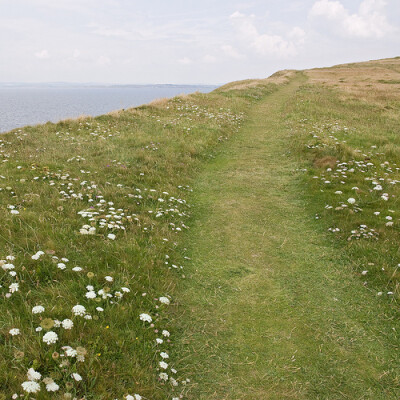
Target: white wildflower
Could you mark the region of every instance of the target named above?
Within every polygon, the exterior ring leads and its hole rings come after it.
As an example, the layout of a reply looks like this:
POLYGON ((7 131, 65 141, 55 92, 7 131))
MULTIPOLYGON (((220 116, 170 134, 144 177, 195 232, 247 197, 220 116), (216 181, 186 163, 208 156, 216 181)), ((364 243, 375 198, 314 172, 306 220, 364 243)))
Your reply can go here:
POLYGON ((71 357, 76 357, 78 353, 77 352, 76 350, 68 346, 65 347, 65 352, 66 356, 71 357))
POLYGON ((35 314, 39 314, 44 312, 45 310, 46 309, 42 306, 41 305, 37 306, 34 306, 32 309, 32 313, 35 314))
POLYGON ((81 381, 82 379, 81 375, 80 375, 77 373, 72 373, 71 376, 75 381, 81 381))
POLYGON ((85 295, 88 299, 92 299, 96 297, 96 293, 94 291, 90 291, 85 294, 85 295))
POLYGON ((43 342, 44 342, 49 345, 56 343, 58 339, 58 335, 54 332, 52 331, 48 331, 43 337, 43 342))
POLYGON ((159 374, 160 379, 166 381, 168 380, 168 375, 164 372, 163 372, 159 374))
POLYGON ((54 319, 54 327, 58 328, 61 327, 61 321, 60 321, 56 319, 55 321, 54 319))
POLYGON ((175 387, 178 386, 178 382, 173 378, 171 376, 170 381, 173 387, 174 385, 175 387))
POLYGON ((32 381, 25 381, 27 382, 23 382, 21 385, 24 391, 25 391, 28 393, 36 393, 40 391, 40 384, 36 382, 32 381))
POLYGON ((86 314, 86 310, 84 306, 80 305, 77 305, 72 308, 72 310, 73 314, 77 316, 84 316, 86 314))
POLYGON ((166 369, 168 368, 168 364, 166 362, 162 361, 160 363, 159 361, 159 365, 162 369, 166 369))
POLYGON ((150 322, 148 323, 152 322, 152 319, 150 315, 145 313, 141 313, 143 314, 140 314, 140 320, 147 322, 150 322))
POLYGON ((9 291, 10 293, 14 293, 18 291, 19 289, 19 283, 11 283, 13 284, 9 285, 9 291))
POLYGON ((20 329, 16 328, 13 328, 9 330, 9 334, 13 336, 19 335, 20 333, 20 329))
POLYGON ((34 368, 29 368, 27 372, 27 377, 29 381, 35 381, 41 379, 41 374, 33 369, 34 368))
POLYGON ((33 260, 37 260, 41 257, 40 256, 45 254, 43 251, 39 251, 31 257, 33 260))
POLYGON ((170 304, 170 300, 166 297, 160 297, 159 300, 162 304, 170 305, 168 304, 170 304))
POLYGON ((67 330, 68 330, 72 329, 73 325, 73 321, 69 319, 64 319, 62 322, 62 327, 67 330))
POLYGON ((46 390, 49 392, 53 392, 58 391, 60 387, 59 386, 57 383, 52 380, 51 381, 51 382, 46 383, 46 390))

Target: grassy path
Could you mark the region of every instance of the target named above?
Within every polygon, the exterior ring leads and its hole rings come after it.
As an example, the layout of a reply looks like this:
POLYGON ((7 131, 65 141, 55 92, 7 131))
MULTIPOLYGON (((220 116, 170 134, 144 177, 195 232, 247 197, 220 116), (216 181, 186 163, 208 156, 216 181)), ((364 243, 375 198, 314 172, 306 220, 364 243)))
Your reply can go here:
POLYGON ((383 307, 363 286, 346 265, 345 260, 316 229, 306 209, 295 158, 288 151, 288 133, 282 112, 283 105, 301 83, 301 79, 297 79, 256 105, 249 120, 236 137, 226 144, 221 154, 211 162, 199 177, 195 189, 195 217, 188 238, 191 262, 186 268, 187 278, 180 298, 182 314, 179 319, 182 330, 181 367, 192 380, 188 396, 192 399, 398 399, 400 389, 386 383, 393 380, 396 372, 390 362, 392 350, 387 339, 393 334, 390 325, 381 326, 380 321, 385 318, 383 307))

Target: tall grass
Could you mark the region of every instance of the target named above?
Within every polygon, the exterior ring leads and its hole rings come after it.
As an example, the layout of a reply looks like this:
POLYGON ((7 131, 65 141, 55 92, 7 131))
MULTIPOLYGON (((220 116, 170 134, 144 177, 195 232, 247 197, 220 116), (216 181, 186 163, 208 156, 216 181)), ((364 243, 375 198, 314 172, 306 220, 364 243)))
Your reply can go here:
POLYGON ((220 145, 239 129, 254 98, 273 90, 275 86, 267 82, 257 89, 257 96, 252 95, 251 90, 228 93, 194 94, 93 118, 88 117, 14 130, 0 138, 0 199, 1 203, 0 260, 0 398, 36 398, 137 399, 141 398, 162 399, 178 397, 185 380, 174 368, 174 358, 168 356, 174 344, 174 326, 169 317, 168 308, 174 301, 174 290, 177 280, 184 279, 183 256, 177 250, 181 232, 186 230, 190 207, 186 200, 192 179, 203 162, 213 156, 220 145))
POLYGON ((400 139, 398 135, 400 120, 398 112, 388 115, 387 110, 373 101, 343 99, 340 90, 335 90, 316 85, 305 85, 292 100, 287 108, 289 115, 288 123, 292 131, 291 137, 294 151, 302 161, 304 168, 304 183, 307 188, 309 207, 313 211, 316 226, 323 231, 332 233, 333 239, 340 251, 345 251, 352 266, 365 288, 382 297, 382 301, 398 305, 400 275, 399 271, 400 257, 398 244, 400 239, 400 212, 399 205, 400 187, 400 139))

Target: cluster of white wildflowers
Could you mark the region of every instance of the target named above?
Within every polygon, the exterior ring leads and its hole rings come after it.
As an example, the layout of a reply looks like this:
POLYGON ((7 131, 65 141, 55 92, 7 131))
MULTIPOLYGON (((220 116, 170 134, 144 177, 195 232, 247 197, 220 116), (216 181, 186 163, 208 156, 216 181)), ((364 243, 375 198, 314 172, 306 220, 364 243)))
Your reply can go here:
MULTIPOLYGON (((149 189, 145 188, 143 189, 135 188, 135 193, 128 193, 128 197, 134 200, 137 205, 143 204, 145 205, 149 204, 150 206, 147 212, 147 216, 152 219, 161 220, 165 217, 168 217, 169 223, 169 228, 173 231, 177 233, 189 228, 183 221, 189 216, 189 208, 190 208, 185 199, 170 196, 168 192, 164 191, 158 191, 154 189, 149 189)), ((152 228, 143 220, 141 223, 143 233, 152 228)), ((182 190, 190 190, 190 188, 186 186, 179 186, 178 188, 182 190)), ((137 214, 132 216, 133 221, 139 221, 137 214)))
POLYGON ((114 137, 119 135, 120 133, 117 128, 117 124, 111 123, 111 122, 106 125, 104 123, 100 123, 88 118, 88 119, 79 123, 79 128, 75 130, 78 133, 74 133, 69 130, 60 130, 55 132, 55 136, 61 140, 72 144, 76 143, 89 142, 95 140, 106 140, 114 137))
MULTIPOLYGON (((167 344, 171 342, 171 333, 166 329, 162 327, 156 326, 155 320, 153 318, 149 313, 141 313, 139 316, 140 321, 143 321, 145 327, 154 333, 154 340, 157 347, 158 364, 157 366, 159 374, 158 375, 160 382, 169 383, 173 389, 177 388, 180 384, 185 385, 190 382, 188 379, 184 380, 180 380, 176 378, 177 370, 171 366, 170 357, 167 350, 165 348, 167 344)), ((169 296, 162 296, 155 300, 159 302, 157 308, 169 305, 171 301, 169 296)))
MULTIPOLYGON (((371 208, 376 207, 372 212, 376 219, 377 227, 367 227, 367 224, 360 224, 349 233, 348 239, 377 239, 379 235, 378 228, 395 226, 396 222, 394 216, 395 210, 387 210, 387 203, 396 196, 392 188, 400 182, 400 168, 395 164, 383 159, 386 155, 376 151, 377 146, 373 145, 367 152, 359 149, 354 149, 354 153, 358 157, 347 161, 338 160, 333 157, 327 163, 327 167, 323 168, 320 174, 313 177, 320 182, 322 192, 329 192, 336 195, 337 203, 325 205, 325 210, 340 211, 351 214, 371 212, 371 208)), ((346 145, 347 141, 337 138, 338 133, 344 136, 354 133, 352 130, 337 123, 329 124, 315 125, 311 131, 312 141, 307 147, 311 149, 322 148, 332 148, 332 154, 337 154, 342 145, 346 145)), ((340 232, 340 229, 330 228, 330 232, 340 232)))
MULTIPOLYGON (((397 206, 398 186, 400 182, 400 164, 389 160, 385 153, 379 151, 376 144, 363 149, 353 147, 349 144, 351 135, 360 135, 354 130, 346 127, 339 123, 314 124, 310 129, 310 122, 305 119, 300 121, 305 132, 309 134, 311 138, 306 146, 314 156, 313 180, 311 184, 321 195, 327 203, 322 211, 315 216, 316 221, 327 217, 332 223, 328 231, 352 242, 359 242, 358 246, 376 246, 372 243, 380 244, 381 238, 388 238, 399 223, 397 206)), ((384 272, 380 279, 393 275, 385 269, 396 271, 397 267, 389 262, 386 266, 374 267, 374 275, 384 272)), ((367 262, 361 265, 362 270, 361 275, 370 277, 370 269, 375 263, 367 262)), ((382 295, 384 290, 377 294, 382 295)))
POLYGON ((378 240, 379 234, 376 230, 372 228, 368 228, 368 226, 366 225, 360 225, 358 229, 351 230, 351 234, 348 238, 348 240, 357 239, 355 240, 362 239, 374 239, 378 240))
MULTIPOLYGON (((130 289, 124 286, 119 288, 118 289, 114 287, 114 278, 110 276, 105 276, 104 281, 105 284, 99 289, 97 289, 92 285, 87 285, 85 297, 90 300, 95 300, 97 304, 106 301, 112 304, 118 303, 126 294, 130 293, 130 289)), ((96 311, 102 312, 105 310, 100 306, 96 307, 96 311)))
MULTIPOLYGON (((82 217, 87 219, 88 223, 83 225, 79 230, 80 234, 85 235, 94 235, 105 230, 107 234, 107 238, 113 240, 116 238, 115 232, 126 229, 126 222, 132 221, 132 215, 126 215, 126 211, 120 208, 116 209, 113 202, 105 200, 98 187, 95 182, 72 177, 69 173, 59 171, 54 173, 48 171, 41 177, 34 177, 35 180, 47 181, 50 186, 55 186, 59 191, 61 198, 59 199, 65 201, 70 199, 85 201, 91 207, 77 212, 82 217)), ((89 171, 81 170, 82 175, 90 173, 89 171)), ((123 185, 116 185, 120 187, 123 185)))
MULTIPOLYGON (((94 318, 88 308, 92 309, 98 319, 108 305, 118 304, 131 290, 127 287, 115 287, 115 281, 112 276, 108 275, 103 278, 104 285, 96 291, 93 285, 86 285, 86 293, 82 298, 82 303, 74 305, 70 310, 69 318, 59 319, 53 315, 51 309, 42 304, 36 304, 31 307, 31 312, 35 326, 34 329, 44 351, 52 352, 53 366, 47 365, 47 370, 53 368, 62 374, 57 381, 50 376, 43 378, 39 372, 31 368, 27 372, 27 380, 21 383, 21 388, 25 394, 38 393, 42 391, 55 392, 61 390, 65 393, 69 393, 85 379, 80 372, 80 364, 84 363, 88 354, 87 350, 81 346, 72 346, 65 344, 72 335, 68 332, 83 333, 79 320, 90 321, 94 318), (101 308, 97 300, 102 301, 101 308), (92 306, 91 301, 95 301, 92 306)), ((36 263, 49 262, 56 265, 58 270, 65 270, 69 261, 66 257, 60 258, 51 253, 38 251, 30 257, 36 263)), ((11 255, 0 261, 1 268, 7 275, 16 269, 13 263, 15 257, 11 255)), ((10 338, 24 336, 24 332, 19 327, 15 326, 9 329, 10 338)), ((169 300, 166 296, 160 303, 169 305, 169 300)), ((13 287, 12 292, 18 291, 18 286, 13 287)), ((14 398, 25 395, 16 393, 14 398)), ((95 275, 88 273, 88 279, 95 275)))
MULTIPOLYGON (((62 171, 53 172, 46 169, 41 176, 36 176, 32 179, 37 182, 47 182, 48 185, 58 189, 61 201, 74 200, 81 200, 89 203, 94 201, 94 197, 99 192, 95 182, 71 176, 68 172, 62 171)), ((82 169, 79 173, 84 174, 90 174, 90 171, 86 171, 82 169)))
POLYGON ((129 222, 132 221, 132 215, 126 215, 125 210, 120 208, 116 209, 113 202, 109 201, 108 202, 100 195, 96 196, 97 202, 90 207, 92 208, 79 211, 78 214, 83 218, 87 219, 88 224, 84 224, 80 230, 81 235, 96 235, 97 229, 108 232, 107 238, 113 240, 117 237, 114 232, 126 230, 125 222, 129 222))
POLYGON ((173 114, 173 118, 166 119, 158 115, 152 115, 151 117, 157 122, 163 125, 164 128, 173 127, 180 127, 185 133, 189 134, 194 127, 194 121, 199 122, 213 122, 216 126, 220 128, 225 125, 229 125, 238 131, 244 119, 244 113, 234 113, 230 108, 220 108, 216 110, 211 110, 194 103, 195 99, 185 99, 178 97, 176 97, 168 103, 166 109, 174 111, 173 114))
MULTIPOLYGON (((0 139, 0 159, 2 163, 6 163, 10 160, 11 154, 9 148, 8 150, 8 145, 9 145, 13 144, 9 141, 2 139, 0 139)), ((2 176, 2 180, 3 179, 6 177, 2 176)), ((16 152, 16 151, 17 150, 13 151, 16 152)))
POLYGON ((18 292, 20 288, 20 284, 18 280, 18 276, 15 264, 14 265, 15 257, 12 255, 7 255, 5 258, 0 260, 0 267, 2 271, 0 277, 1 275, 0 282, 0 293, 4 293, 5 298, 10 298, 14 293, 18 292))
MULTIPOLYGON (((87 267, 76 265, 75 257, 50 250, 39 241, 15 256, 6 252, 0 262, 0 293, 5 301, 11 301, 18 296, 23 299, 27 314, 24 320, 15 319, 3 330, 10 348, 24 348, 24 368, 21 372, 27 376, 17 381, 20 391, 14 394, 12 398, 25 398, 42 392, 73 399, 76 393, 84 392, 89 385, 86 366, 94 356, 92 348, 84 344, 85 327, 95 327, 99 320, 106 322, 107 311, 122 308, 119 304, 128 300, 137 292, 129 288, 128 279, 111 268, 107 275, 94 274, 87 271, 87 267), (45 296, 48 284, 55 282, 62 284, 63 279, 75 282, 77 296, 73 299, 69 293, 56 295, 66 304, 63 309, 55 302, 46 301, 45 296), (30 343, 27 349, 23 344, 29 338, 30 343)), ((140 173, 138 182, 133 186, 125 183, 96 182, 91 178, 98 172, 87 168, 84 157, 76 155, 66 160, 71 171, 41 167, 35 164, 17 168, 30 172, 32 176, 20 178, 31 180, 33 189, 29 196, 39 196, 41 185, 54 194, 51 201, 60 201, 60 206, 54 208, 60 212, 67 208, 85 221, 79 231, 81 235, 87 235, 114 240, 133 223, 143 234, 159 229, 166 233, 160 246, 166 246, 161 251, 158 261, 171 269, 182 270, 183 266, 172 260, 168 254, 177 244, 173 238, 188 227, 186 223, 191 209, 184 196, 193 189, 185 185, 167 190, 139 187, 144 172, 140 173), (107 185, 115 185, 120 195, 129 200, 129 207, 135 214, 118 206, 117 195, 107 195, 107 185)), ((171 336, 170 329, 160 316, 171 303, 171 296, 164 294, 137 311, 137 318, 146 337, 149 331, 156 358, 157 377, 162 387, 172 388, 176 392, 178 386, 184 385, 189 381, 179 379, 170 357, 171 336)), ((80 133, 63 130, 56 132, 57 140, 69 142, 68 145, 80 144, 93 140, 106 140, 119 133, 110 123, 108 127, 90 120, 80 122, 80 133)), ((190 130, 190 116, 216 121, 217 126, 228 124, 239 127, 242 117, 228 110, 210 111, 192 105, 182 106, 182 124, 190 130)), ((3 207, 10 221, 23 221, 24 210, 29 210, 29 205, 19 200, 15 194, 21 188, 5 186, 0 189, 8 192, 10 199, 3 207)), ((122 169, 130 167, 128 162, 113 160, 108 165, 122 169)), ((138 393, 124 395, 126 400, 138 400, 143 399, 138 393)), ((160 146, 152 142, 145 148, 155 152, 160 146)), ((3 161, 9 159, 10 155, 2 153, 3 161)), ((20 131, 21 141, 26 135, 20 131)))

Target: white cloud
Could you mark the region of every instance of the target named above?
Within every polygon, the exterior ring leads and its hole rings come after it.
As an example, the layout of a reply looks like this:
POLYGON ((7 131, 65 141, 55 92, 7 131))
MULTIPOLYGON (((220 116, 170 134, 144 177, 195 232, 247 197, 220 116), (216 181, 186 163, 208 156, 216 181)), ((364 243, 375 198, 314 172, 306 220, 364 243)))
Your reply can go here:
POLYGON ((81 53, 78 49, 74 49, 72 57, 75 59, 79 58, 81 54, 81 53))
POLYGON ((298 27, 295 27, 291 29, 288 34, 288 38, 289 38, 295 41, 300 44, 304 44, 306 36, 306 32, 302 29, 298 27))
POLYGON ((98 27, 92 26, 90 27, 94 28, 92 32, 93 33, 101 36, 110 37, 122 38, 126 38, 128 39, 132 37, 132 32, 125 30, 117 28, 98 27))
POLYGON ((183 65, 188 65, 192 64, 193 61, 189 58, 188 57, 184 57, 184 58, 178 60, 179 63, 183 65))
POLYGON ((238 30, 242 38, 244 38, 256 52, 261 55, 271 55, 284 58, 294 56, 298 53, 299 47, 304 43, 305 33, 302 29, 297 27, 292 29, 288 34, 288 38, 275 34, 260 34, 254 23, 255 16, 253 15, 248 16, 237 11, 230 16, 230 18, 233 24, 238 30))
POLYGON ((98 56, 97 63, 98 64, 102 66, 109 65, 111 62, 110 58, 106 56, 103 56, 103 55, 99 57, 98 56))
POLYGON ((238 52, 233 46, 229 45, 222 45, 221 48, 224 53, 228 56, 233 58, 238 59, 244 58, 244 55, 238 52))
POLYGON ((211 55, 208 55, 208 54, 204 56, 202 60, 203 60, 204 63, 208 63, 209 64, 215 63, 217 60, 217 58, 211 55))
POLYGON ((395 30, 389 23, 384 12, 386 4, 384 0, 362 0, 357 13, 351 14, 343 5, 340 1, 334 0, 318 0, 313 6, 309 12, 309 16, 314 19, 321 19, 330 21, 339 31, 339 32, 348 36, 366 38, 381 38, 395 30))
POLYGON ((48 51, 44 49, 45 50, 42 50, 38 52, 34 53, 35 57, 39 58, 40 59, 48 59, 50 56, 48 51))

